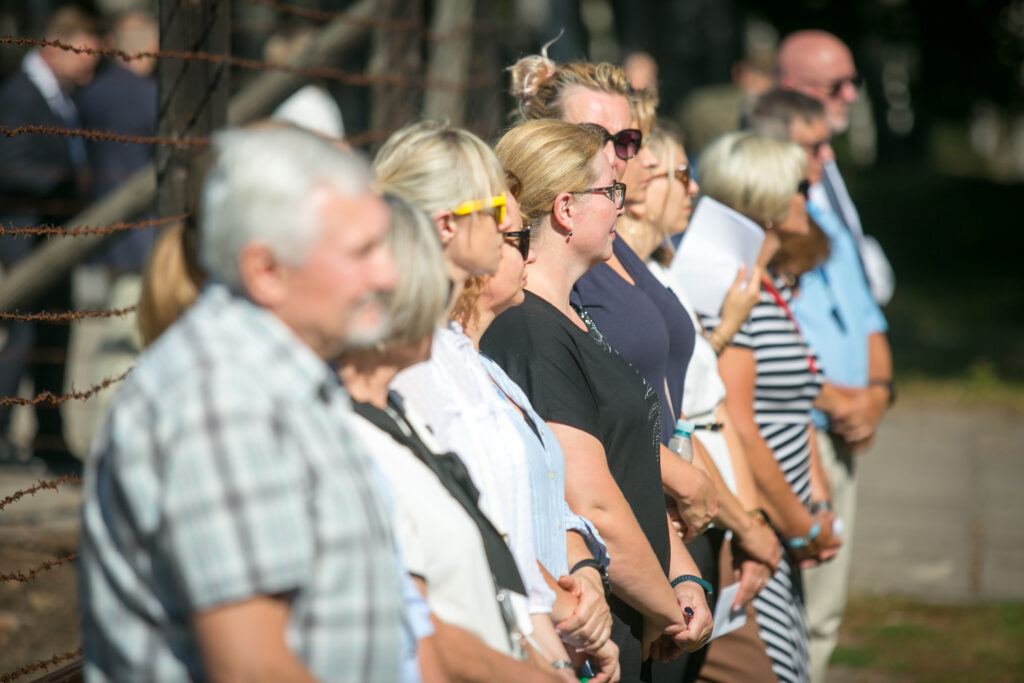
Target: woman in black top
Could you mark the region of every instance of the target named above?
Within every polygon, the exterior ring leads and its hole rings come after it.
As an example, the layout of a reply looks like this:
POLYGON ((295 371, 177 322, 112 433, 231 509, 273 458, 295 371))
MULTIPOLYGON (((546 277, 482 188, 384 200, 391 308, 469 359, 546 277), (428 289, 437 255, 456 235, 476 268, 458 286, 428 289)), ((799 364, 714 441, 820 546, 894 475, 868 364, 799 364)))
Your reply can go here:
POLYGON ((704 644, 710 632, 710 616, 702 589, 673 591, 666 578, 696 573, 679 539, 668 532, 659 463, 660 413, 657 395, 636 371, 610 348, 592 325, 569 305, 569 293, 575 281, 593 266, 610 258, 615 221, 621 210, 625 187, 614 181, 612 164, 602 150, 606 138, 597 130, 554 120, 536 120, 517 125, 499 141, 496 151, 505 168, 523 182, 520 204, 525 224, 530 225, 537 261, 529 266, 527 301, 497 317, 483 338, 480 349, 495 360, 525 390, 538 413, 547 421, 562 445, 566 462, 566 498, 572 508, 596 524, 612 556, 609 572, 614 594, 610 602, 615 620, 613 637, 621 649, 622 680, 648 680, 650 670, 641 664, 651 643, 653 655, 663 659, 704 644))

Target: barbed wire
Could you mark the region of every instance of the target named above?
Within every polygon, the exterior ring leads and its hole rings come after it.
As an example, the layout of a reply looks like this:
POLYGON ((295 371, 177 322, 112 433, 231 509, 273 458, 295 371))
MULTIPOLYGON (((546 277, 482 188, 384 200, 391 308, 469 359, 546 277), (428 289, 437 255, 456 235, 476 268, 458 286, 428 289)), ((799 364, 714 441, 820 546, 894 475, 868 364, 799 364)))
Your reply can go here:
POLYGON ((83 482, 80 478, 70 475, 63 475, 59 479, 53 480, 44 480, 40 479, 36 484, 26 489, 16 491, 0 500, 0 510, 28 495, 34 496, 37 492, 44 490, 57 490, 60 485, 67 483, 74 483, 79 484, 83 482))
POLYGON ((78 557, 78 553, 77 552, 66 555, 57 556, 50 560, 45 561, 39 566, 31 570, 26 574, 20 570, 9 574, 0 574, 0 583, 5 583, 14 582, 25 583, 34 579, 40 574, 56 567, 72 562, 78 557))
MULTIPOLYGON (((467 90, 484 87, 494 81, 494 77, 472 79, 464 85, 458 83, 398 73, 367 74, 350 72, 331 67, 300 67, 239 57, 232 55, 197 51, 161 50, 130 53, 110 47, 91 48, 75 46, 55 39, 38 39, 3 35, 0 39, 0 44, 41 47, 54 47, 75 53, 109 57, 129 61, 147 58, 192 60, 225 65, 243 69, 284 72, 308 78, 336 81, 344 85, 362 86, 381 85, 409 86, 420 85, 424 88, 461 92, 467 90)), ((148 142, 144 144, 164 144, 160 142, 148 142)), ((100 141, 112 138, 98 137, 100 141)))
POLYGON ((106 131, 66 128, 54 126, 28 125, 12 127, 0 126, 0 134, 9 137, 26 134, 39 134, 68 137, 80 137, 87 140, 129 143, 147 145, 158 145, 178 147, 190 147, 207 146, 209 142, 209 137, 193 138, 171 138, 155 136, 140 136, 121 134, 106 131))
POLYGON ((90 309, 78 311, 56 312, 21 313, 17 311, 12 313, 0 312, 0 320, 59 322, 70 322, 75 320, 109 318, 114 317, 123 317, 138 310, 136 304, 118 309, 90 309))
POLYGON ((52 666, 65 662, 70 661, 82 656, 83 652, 82 647, 76 650, 54 655, 49 660, 41 660, 33 664, 24 666, 9 673, 0 676, 0 683, 8 683, 28 674, 43 669, 47 669, 52 666))
POLYGON ((50 224, 46 224, 16 228, 0 226, 0 236, 13 236, 50 235, 66 236, 105 235, 117 232, 154 227, 186 220, 190 214, 186 213, 175 216, 121 222, 101 227, 94 227, 86 226, 75 228, 67 228, 50 224))
POLYGON ((121 381, 130 373, 130 369, 118 376, 105 379, 99 384, 85 391, 74 391, 63 394, 55 394, 49 391, 45 391, 39 394, 35 398, 29 399, 17 397, 6 397, 0 398, 0 408, 12 405, 31 405, 46 404, 57 405, 72 400, 85 400, 106 388, 121 381))

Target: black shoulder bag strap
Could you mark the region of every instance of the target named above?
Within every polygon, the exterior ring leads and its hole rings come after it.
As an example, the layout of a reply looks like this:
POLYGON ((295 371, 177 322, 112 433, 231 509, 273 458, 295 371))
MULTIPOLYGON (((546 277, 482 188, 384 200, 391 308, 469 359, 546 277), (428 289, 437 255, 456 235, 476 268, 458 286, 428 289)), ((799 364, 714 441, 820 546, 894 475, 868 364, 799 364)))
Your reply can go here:
POLYGON ((476 525, 482 538, 486 556, 497 586, 526 596, 526 590, 512 554, 503 537, 477 505, 479 494, 464 464, 454 453, 435 454, 426 446, 406 419, 400 405, 389 395, 388 407, 403 420, 405 430, 389 412, 366 403, 354 402, 353 407, 355 412, 388 434, 397 442, 408 449, 433 472, 455 500, 459 502, 476 525))

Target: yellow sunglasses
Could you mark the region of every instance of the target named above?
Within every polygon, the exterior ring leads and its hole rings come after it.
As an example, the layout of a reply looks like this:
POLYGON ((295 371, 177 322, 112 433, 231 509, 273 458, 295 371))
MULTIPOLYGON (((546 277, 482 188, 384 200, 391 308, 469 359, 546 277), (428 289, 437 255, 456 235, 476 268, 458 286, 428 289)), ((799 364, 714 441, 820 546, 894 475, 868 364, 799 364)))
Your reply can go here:
POLYGON ((496 209, 495 217, 499 225, 504 223, 507 210, 506 198, 504 194, 500 194, 487 199, 471 200, 462 203, 452 210, 453 216, 462 216, 469 215, 473 213, 491 209, 496 209))

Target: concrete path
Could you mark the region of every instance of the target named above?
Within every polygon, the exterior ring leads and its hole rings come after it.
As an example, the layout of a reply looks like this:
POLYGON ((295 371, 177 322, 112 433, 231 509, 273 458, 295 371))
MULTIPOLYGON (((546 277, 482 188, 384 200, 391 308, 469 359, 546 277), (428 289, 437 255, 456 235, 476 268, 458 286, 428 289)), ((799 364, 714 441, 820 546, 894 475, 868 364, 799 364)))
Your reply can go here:
POLYGON ((983 407, 958 408, 943 402, 918 399, 899 401, 885 418, 875 448, 859 461, 858 515, 851 580, 854 591, 875 594, 899 594, 931 600, 956 602, 983 599, 1024 600, 1024 419, 1007 411, 983 407))

